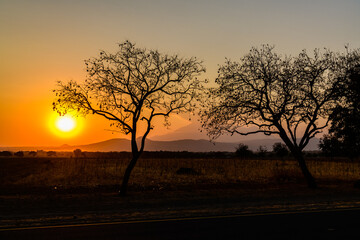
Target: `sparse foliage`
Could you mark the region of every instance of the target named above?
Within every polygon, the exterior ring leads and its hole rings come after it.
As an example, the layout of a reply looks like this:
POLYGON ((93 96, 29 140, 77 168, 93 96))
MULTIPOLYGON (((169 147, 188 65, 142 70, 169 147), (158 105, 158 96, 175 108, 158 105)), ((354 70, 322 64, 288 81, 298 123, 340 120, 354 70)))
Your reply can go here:
POLYGON ((337 102, 342 98, 340 89, 346 78, 347 71, 353 64, 354 56, 359 55, 357 51, 348 50, 345 54, 335 53, 329 50, 321 51, 316 49, 311 57, 304 49, 297 57, 283 57, 273 51, 274 47, 264 44, 261 48, 254 48, 238 62, 228 60, 218 69, 217 88, 210 89, 208 99, 201 114, 203 126, 211 136, 217 137, 224 133, 238 134, 245 135, 259 133, 267 135, 279 135, 297 160, 306 179, 309 187, 316 187, 316 182, 306 165, 302 152, 311 139, 327 127, 329 122, 328 118, 337 102))
POLYGON ((131 135, 131 144, 133 157, 125 173, 120 194, 125 195, 128 181, 131 172, 144 149, 146 137, 153 128, 153 119, 162 116, 167 124, 169 115, 187 111, 193 111, 195 107, 194 101, 197 95, 198 91, 202 89, 202 82, 196 78, 206 70, 196 58, 183 59, 176 55, 172 56, 155 51, 139 48, 129 41, 119 44, 119 50, 114 54, 101 51, 99 56, 85 61, 88 77, 84 84, 79 84, 73 81, 66 83, 59 82, 58 89, 55 90, 57 97, 53 104, 56 111, 61 115, 65 114, 70 111, 75 111, 80 114, 97 114, 111 121, 111 126, 114 126, 122 132, 131 135), (135 140, 140 136, 140 144, 135 140))

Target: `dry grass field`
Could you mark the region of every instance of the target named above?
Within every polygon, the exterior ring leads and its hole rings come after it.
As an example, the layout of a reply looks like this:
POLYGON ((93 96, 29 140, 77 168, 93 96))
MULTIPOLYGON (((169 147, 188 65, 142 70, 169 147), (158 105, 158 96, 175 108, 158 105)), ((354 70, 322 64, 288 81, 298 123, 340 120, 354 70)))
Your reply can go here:
MULTIPOLYGON (((140 159, 132 174, 129 185, 134 189, 175 189, 179 187, 202 185, 241 184, 241 185, 264 184, 299 183, 305 182, 295 160, 263 159, 215 158, 168 158, 146 158, 140 159)), ((115 186, 120 183, 129 159, 125 157, 121 159, 109 157, 83 157, 79 158, 69 157, 2 157, 0 161, 0 188, 46 188, 59 189, 82 188, 91 188, 105 186, 115 186)), ((348 182, 360 179, 360 162, 347 160, 339 161, 332 161, 325 159, 309 159, 308 163, 310 170, 318 181, 337 182, 348 182)))
POLYGON ((278 211, 292 211, 357 207, 360 203, 360 191, 352 186, 360 179, 360 161, 320 158, 308 159, 309 167, 319 183, 319 189, 308 189, 301 173, 295 161, 290 159, 282 160, 271 157, 262 159, 242 159, 229 155, 200 155, 183 156, 179 153, 161 154, 157 153, 145 154, 139 161, 132 174, 129 184, 129 195, 125 198, 119 198, 117 194, 130 154, 87 154, 77 158, 68 154, 57 153, 56 156, 48 156, 0 157, 0 231, 5 228, 119 221, 225 215, 278 211))

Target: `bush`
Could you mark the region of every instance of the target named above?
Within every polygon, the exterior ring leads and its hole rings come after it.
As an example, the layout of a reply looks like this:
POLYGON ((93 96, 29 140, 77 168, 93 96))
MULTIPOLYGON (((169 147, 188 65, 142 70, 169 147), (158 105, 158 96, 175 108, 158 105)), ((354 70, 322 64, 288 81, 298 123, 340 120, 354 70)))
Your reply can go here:
POLYGON ((253 153, 246 144, 240 143, 237 148, 235 153, 236 153, 237 156, 242 158, 252 156, 253 154, 253 153))
POLYGON ((2 151, 1 153, 0 151, 0 156, 6 156, 4 157, 11 156, 12 156, 12 153, 9 151, 2 151))
POLYGON ((266 147, 267 146, 261 146, 261 144, 257 150, 257 153, 260 158, 261 156, 261 158, 266 156, 268 151, 266 147))
POLYGON ((14 156, 19 157, 24 157, 24 152, 23 151, 19 151, 15 153, 14 152, 14 156))
POLYGON ((82 150, 80 149, 76 149, 73 151, 75 158, 80 158, 83 154, 82 150))
POLYGON ((32 151, 30 151, 29 154, 29 156, 34 157, 36 157, 37 153, 38 152, 32 151))
POLYGON ((56 152, 54 151, 48 151, 47 154, 48 157, 52 157, 56 156, 56 152))
POLYGON ((273 151, 275 155, 281 158, 282 158, 288 155, 289 153, 289 151, 286 145, 282 143, 278 142, 273 144, 273 151))

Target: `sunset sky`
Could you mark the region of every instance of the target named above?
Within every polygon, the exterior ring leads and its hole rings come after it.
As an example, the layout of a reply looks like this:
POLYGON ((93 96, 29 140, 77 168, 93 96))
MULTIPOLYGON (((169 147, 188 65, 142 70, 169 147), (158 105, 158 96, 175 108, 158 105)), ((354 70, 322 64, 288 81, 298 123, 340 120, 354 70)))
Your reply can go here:
MULTIPOLYGON (((346 43, 352 48, 360 48, 360 0, 242 0, 234 1, 190 0, 172 1, 124 0, 80 1, 0 0, 0 146, 53 146, 65 144, 86 144, 123 136, 110 130, 109 122, 97 116, 90 116, 77 120, 78 125, 71 134, 59 133, 56 129, 56 115, 52 111, 53 91, 58 80, 64 81, 75 80, 80 82, 86 78, 84 60, 97 56, 100 50, 115 51, 118 43, 128 40, 135 42, 138 46, 187 57, 195 56, 203 61, 208 71, 202 77, 214 82, 218 65, 224 63, 225 57, 235 60, 247 53, 251 47, 266 43, 275 45, 279 53, 295 55, 303 49, 309 50, 326 47, 336 51, 343 51, 346 43)), ((159 123, 150 138, 161 139, 159 135, 170 134, 175 138, 173 131, 192 123, 184 116, 174 116, 170 129, 164 129, 159 123)), ((186 138, 198 138, 204 136, 194 133, 186 138)))

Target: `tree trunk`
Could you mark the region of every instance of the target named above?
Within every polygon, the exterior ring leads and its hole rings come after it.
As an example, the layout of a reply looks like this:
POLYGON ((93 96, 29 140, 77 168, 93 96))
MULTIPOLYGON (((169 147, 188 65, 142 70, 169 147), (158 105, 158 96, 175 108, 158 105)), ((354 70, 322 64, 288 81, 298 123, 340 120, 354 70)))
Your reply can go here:
POLYGON ((123 179, 119 192, 119 196, 123 197, 126 196, 127 191, 128 183, 131 173, 137 162, 142 152, 142 150, 139 151, 136 140, 136 122, 134 119, 134 124, 133 122, 134 127, 131 138, 131 142, 132 158, 130 162, 125 171, 123 179))
POLYGON ((294 152, 296 153, 293 153, 294 156, 298 162, 302 172, 307 182, 308 187, 313 189, 317 188, 317 184, 314 177, 312 175, 308 169, 302 153, 294 152))
POLYGON ((120 188, 119 195, 120 197, 126 196, 128 183, 131 173, 136 164, 137 160, 138 160, 140 155, 138 154, 134 154, 130 162, 125 171, 125 172, 122 183, 120 188))

